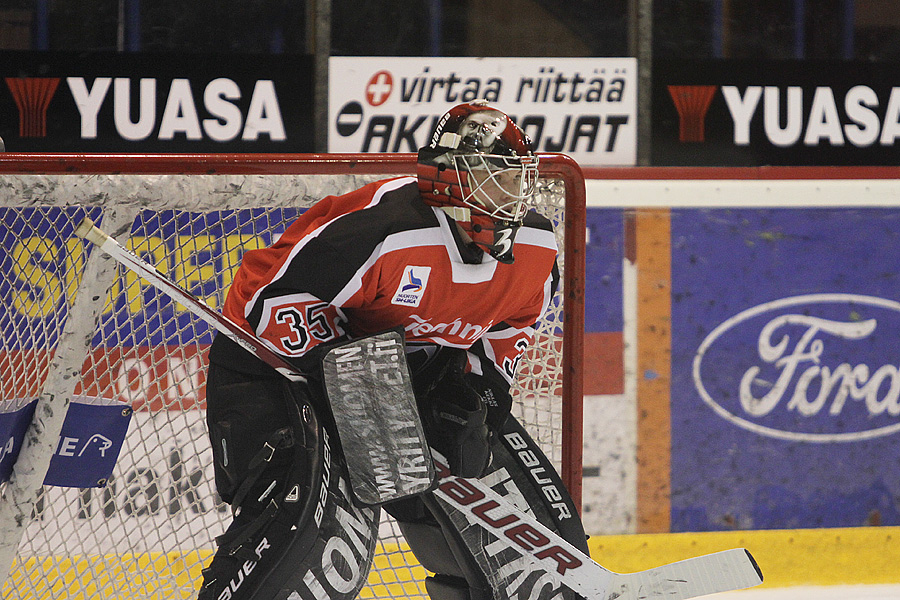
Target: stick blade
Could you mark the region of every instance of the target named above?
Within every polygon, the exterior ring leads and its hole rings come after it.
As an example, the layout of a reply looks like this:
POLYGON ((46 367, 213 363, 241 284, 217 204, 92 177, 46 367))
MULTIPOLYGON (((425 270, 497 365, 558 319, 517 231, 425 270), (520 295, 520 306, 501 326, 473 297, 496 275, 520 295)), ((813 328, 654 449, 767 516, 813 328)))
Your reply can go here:
POLYGON ((742 589, 759 585, 764 580, 761 571, 754 558, 746 549, 738 548, 688 559, 640 572, 616 575, 609 589, 609 594, 605 600, 639 600, 657 598, 668 600, 682 600, 722 592, 742 589))

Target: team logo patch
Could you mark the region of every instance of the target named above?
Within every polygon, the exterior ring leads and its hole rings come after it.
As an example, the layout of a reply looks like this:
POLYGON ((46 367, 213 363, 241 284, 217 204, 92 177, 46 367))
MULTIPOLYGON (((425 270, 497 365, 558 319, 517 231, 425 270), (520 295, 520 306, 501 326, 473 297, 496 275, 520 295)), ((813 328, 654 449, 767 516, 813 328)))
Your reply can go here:
POLYGON ((431 267, 421 266, 408 266, 404 269, 404 273, 399 286, 391 301, 392 304, 418 307, 420 303, 426 287, 430 273, 431 267))

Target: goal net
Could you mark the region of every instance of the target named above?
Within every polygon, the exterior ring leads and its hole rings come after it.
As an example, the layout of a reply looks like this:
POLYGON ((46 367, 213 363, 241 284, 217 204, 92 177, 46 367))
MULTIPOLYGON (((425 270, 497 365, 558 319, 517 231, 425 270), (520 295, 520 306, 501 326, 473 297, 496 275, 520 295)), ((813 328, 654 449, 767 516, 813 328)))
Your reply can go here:
MULTIPOLYGON (((308 206, 325 195, 344 193, 375 179, 415 173, 415 155, 292 155, 42 156, 0 155, 0 300, 0 393, 0 412, 12 411, 38 397, 36 416, 10 482, 0 484, 0 544, 11 545, 11 573, 0 591, 3 598, 103 598, 166 599, 196 597, 202 569, 212 557, 216 538, 230 521, 230 509, 216 498, 212 479, 212 457, 204 421, 206 352, 214 336, 208 325, 73 234, 78 223, 86 216, 174 281, 216 309, 221 307, 243 251, 268 245, 308 206), (111 400, 134 413, 113 475, 99 487, 81 489, 41 486, 47 462, 59 446, 59 426, 69 400, 111 400), (23 520, 15 518, 22 497, 34 503, 23 520)), ((560 470, 578 503, 581 486, 581 354, 583 327, 584 194, 580 171, 567 156, 543 155, 537 209, 555 221, 563 283, 520 370, 514 411, 560 470)), ((392 522, 381 523, 379 551, 362 598, 424 596, 424 569, 415 561, 392 522)))

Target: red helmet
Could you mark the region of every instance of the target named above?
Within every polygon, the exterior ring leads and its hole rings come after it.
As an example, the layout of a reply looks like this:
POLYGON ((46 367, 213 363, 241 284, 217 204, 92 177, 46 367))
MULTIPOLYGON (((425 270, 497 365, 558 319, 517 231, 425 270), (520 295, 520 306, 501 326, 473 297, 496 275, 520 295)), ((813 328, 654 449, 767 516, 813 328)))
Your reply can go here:
POLYGON ((454 106, 440 119, 428 146, 419 149, 417 172, 420 192, 425 202, 441 208, 457 221, 474 242, 499 261, 513 263, 512 249, 515 235, 528 209, 527 202, 533 194, 538 177, 538 161, 529 138, 505 113, 489 106, 485 100, 454 106))

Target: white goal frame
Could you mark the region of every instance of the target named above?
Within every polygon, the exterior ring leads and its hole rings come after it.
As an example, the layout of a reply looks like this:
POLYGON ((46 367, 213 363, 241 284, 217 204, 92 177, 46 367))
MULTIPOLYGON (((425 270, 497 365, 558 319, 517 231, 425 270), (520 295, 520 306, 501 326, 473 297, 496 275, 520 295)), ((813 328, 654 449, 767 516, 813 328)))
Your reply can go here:
MULTIPOLYGON (((261 207, 298 207, 329 194, 344 193, 376 178, 415 174, 415 154, 228 155, 136 155, 18 154, 0 154, 0 205, 7 230, 21 226, 11 220, 16 211, 53 211, 57 218, 88 213, 122 243, 128 238, 139 215, 156 210, 186 215, 261 207)), ((36 273, 24 278, 36 289, 49 289, 53 283, 67 308, 64 316, 50 325, 59 330, 38 367, 37 382, 21 383, 8 361, 0 360, 0 404, 33 396, 38 398, 36 412, 9 483, 0 484, 0 571, 13 570, 2 592, 3 598, 25 598, 43 588, 55 598, 88 598, 94 593, 109 598, 99 582, 141 576, 141 570, 182 570, 194 577, 199 565, 212 554, 177 547, 178 561, 170 565, 166 554, 137 546, 119 571, 85 556, 53 556, 44 544, 25 552, 22 547, 60 488, 47 489, 41 483, 55 451, 69 399, 91 386, 86 382, 114 377, 94 371, 88 377, 83 366, 96 350, 91 343, 110 311, 106 300, 113 288, 124 294, 125 285, 141 285, 128 277, 100 252, 64 242, 58 256, 38 243, 32 250, 38 258, 19 258, 18 268, 30 268, 36 273), (54 277, 51 263, 64 264, 78 273, 54 277)), ((539 166, 546 195, 563 204, 554 208, 561 250, 562 285, 558 293, 559 313, 545 348, 536 348, 533 362, 520 369, 543 381, 533 389, 524 383, 518 397, 541 395, 558 396, 560 406, 545 414, 520 415, 526 422, 533 418, 548 427, 548 434, 534 434, 558 468, 579 509, 581 505, 584 301, 585 196, 583 175, 577 164, 564 154, 541 154, 539 166)), ((421 595, 423 589, 412 579, 396 574, 381 579, 386 595, 421 595)), ((81 511, 105 510, 99 497, 116 495, 115 488, 73 491, 81 511)), ((169 393, 189 396, 198 379, 182 367, 177 380, 169 370, 169 393)), ((380 557, 386 568, 413 569, 406 552, 380 557)), ((196 471, 185 473, 180 465, 169 490, 181 490, 193 484, 196 471)), ((151 582, 139 589, 145 597, 168 598, 174 590, 151 582)), ((10 339, 15 326, 3 321, 1 352, 21 341, 10 339)), ((183 360, 202 370, 202 355, 187 353, 183 360)), ((200 264, 193 273, 181 272, 188 282, 202 280, 200 264)), ((133 511, 151 510, 127 494, 133 511)), ((184 527, 209 527, 208 516, 184 527)), ((152 409, 135 413, 134 418, 152 419, 152 409)), ((139 249, 159 256, 160 249, 143 244, 139 249)), ((198 432, 203 419, 184 425, 198 432)), ((133 585, 112 583, 110 587, 133 590, 133 585)), ((165 490, 158 490, 156 501, 165 503, 165 490)), ((191 444, 188 449, 200 455, 205 451, 191 444)), ((178 590, 179 597, 191 597, 191 591, 178 590)), ((145 302, 142 291, 132 302, 145 302)), ((154 500, 144 489, 144 501, 154 500)), ((380 597, 381 591, 373 591, 368 597, 380 597)))

